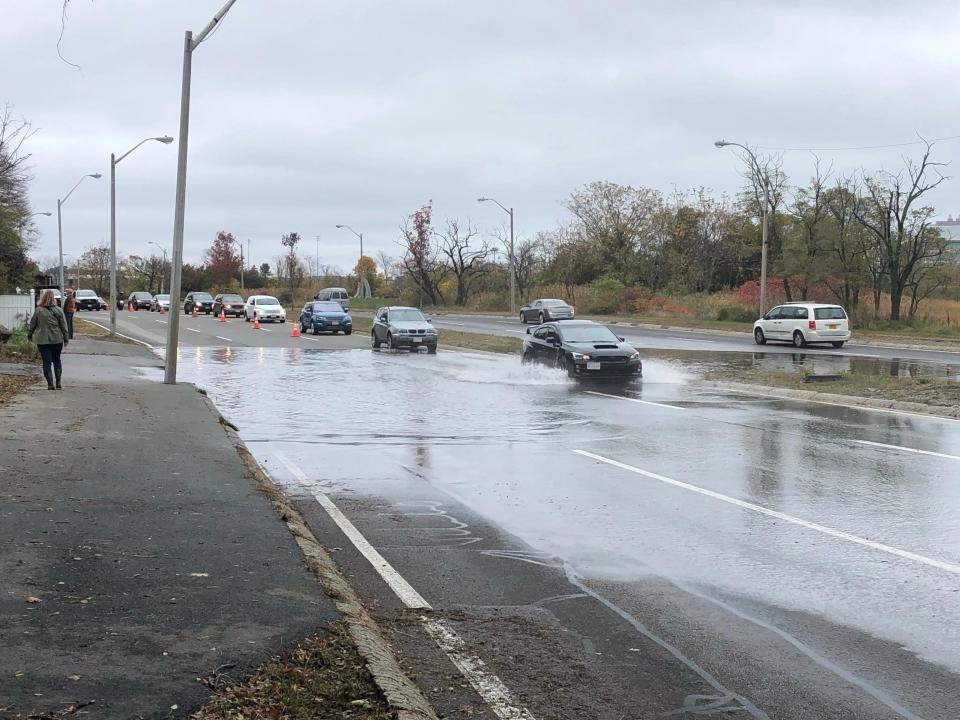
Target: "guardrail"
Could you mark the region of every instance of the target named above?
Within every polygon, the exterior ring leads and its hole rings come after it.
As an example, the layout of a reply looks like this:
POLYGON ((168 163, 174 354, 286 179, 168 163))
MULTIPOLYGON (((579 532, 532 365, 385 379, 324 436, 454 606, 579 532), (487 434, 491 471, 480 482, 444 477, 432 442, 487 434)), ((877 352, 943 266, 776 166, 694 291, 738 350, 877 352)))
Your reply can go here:
POLYGON ((28 324, 36 305, 32 291, 30 295, 0 295, 0 324, 11 330, 24 327, 28 324))

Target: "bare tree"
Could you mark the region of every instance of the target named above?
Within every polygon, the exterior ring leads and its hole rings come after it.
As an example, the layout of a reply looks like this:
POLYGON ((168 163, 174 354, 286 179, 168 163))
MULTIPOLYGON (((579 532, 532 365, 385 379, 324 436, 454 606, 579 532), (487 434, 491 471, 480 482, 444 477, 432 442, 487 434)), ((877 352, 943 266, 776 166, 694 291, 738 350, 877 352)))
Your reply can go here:
MULTIPOLYGON (((770 154, 755 155, 758 163, 754 164, 746 153, 739 153, 748 169, 742 174, 748 184, 741 196, 741 203, 745 212, 757 220, 758 234, 765 200, 764 186, 767 182, 768 212, 768 250, 770 259, 782 258, 783 238, 784 234, 780 216, 784 208, 787 185, 787 177, 782 169, 782 156, 770 154)), ((792 299, 792 289, 789 278, 781 272, 787 301, 792 299)), ((759 240, 755 246, 760 247, 759 240)))
MULTIPOLYGON (((840 303, 851 312, 855 312, 859 304, 859 297, 862 283, 870 267, 868 253, 874 249, 866 236, 863 226, 856 221, 853 210, 857 203, 859 189, 854 179, 841 179, 825 193, 827 209, 832 220, 832 233, 827 243, 827 251, 833 262, 833 266, 839 268, 839 278, 836 272, 829 273, 822 279, 840 303)), ((884 274, 882 264, 873 278, 877 307, 884 274)))
POLYGON ((825 192, 831 169, 822 170, 819 158, 815 156, 814 173, 808 186, 796 189, 788 210, 790 216, 799 236, 801 253, 795 254, 785 249, 783 267, 786 275, 801 277, 800 300, 807 300, 810 286, 820 280, 824 274, 822 261, 824 253, 826 222, 829 216, 828 204, 825 192))
POLYGON ((385 281, 389 284, 393 278, 393 271, 398 261, 381 248, 378 252, 377 258, 379 261, 385 281))
POLYGON ((863 175, 863 192, 853 211, 855 219, 865 227, 885 265, 891 300, 890 320, 897 321, 901 320, 901 307, 904 295, 932 269, 941 265, 945 258, 946 243, 939 233, 930 232, 934 208, 919 204, 922 197, 947 179, 939 170, 945 164, 931 161, 932 142, 924 141, 925 149, 919 162, 905 157, 905 167, 897 173, 882 171, 875 176, 863 175))
POLYGON ((432 214, 432 203, 428 202, 408 217, 401 228, 404 251, 402 261, 405 272, 421 294, 426 296, 432 306, 441 302, 445 304, 445 300, 437 285, 443 270, 438 260, 438 251, 434 242, 431 220, 432 214))
POLYGON ((109 290, 110 264, 110 250, 108 245, 91 246, 80 258, 81 265, 94 289, 100 294, 105 296, 109 290))
POLYGON ((456 280, 456 304, 462 306, 467 303, 471 289, 476 280, 488 271, 487 259, 491 252, 489 246, 483 241, 479 246, 470 242, 479 235, 477 230, 468 219, 463 226, 457 219, 447 219, 445 231, 437 234, 441 239, 440 251, 446 258, 450 269, 456 280))

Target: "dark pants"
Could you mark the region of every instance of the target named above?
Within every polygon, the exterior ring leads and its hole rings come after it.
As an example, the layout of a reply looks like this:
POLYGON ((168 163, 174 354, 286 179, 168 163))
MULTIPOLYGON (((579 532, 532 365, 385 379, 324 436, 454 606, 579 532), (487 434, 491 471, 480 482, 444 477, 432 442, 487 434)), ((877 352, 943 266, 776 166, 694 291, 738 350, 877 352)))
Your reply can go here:
POLYGON ((54 375, 51 371, 51 365, 58 383, 62 373, 61 354, 63 347, 63 343, 58 343, 54 344, 38 344, 38 349, 41 355, 43 364, 43 374, 49 384, 53 385, 54 375))
POLYGON ((68 330, 68 339, 72 340, 74 336, 73 323, 74 313, 64 313, 68 330))

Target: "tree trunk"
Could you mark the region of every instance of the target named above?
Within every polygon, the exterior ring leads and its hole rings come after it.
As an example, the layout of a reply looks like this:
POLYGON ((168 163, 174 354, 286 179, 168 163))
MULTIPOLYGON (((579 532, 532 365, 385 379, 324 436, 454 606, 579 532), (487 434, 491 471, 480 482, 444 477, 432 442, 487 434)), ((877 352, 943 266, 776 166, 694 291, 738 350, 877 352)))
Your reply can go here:
POLYGON ((789 278, 783 277, 783 283, 784 291, 786 302, 793 302, 793 294, 792 289, 789 278))
POLYGON ((903 289, 898 282, 891 278, 891 284, 890 299, 891 303, 890 316, 890 320, 894 322, 901 320, 901 305, 903 297, 903 289))

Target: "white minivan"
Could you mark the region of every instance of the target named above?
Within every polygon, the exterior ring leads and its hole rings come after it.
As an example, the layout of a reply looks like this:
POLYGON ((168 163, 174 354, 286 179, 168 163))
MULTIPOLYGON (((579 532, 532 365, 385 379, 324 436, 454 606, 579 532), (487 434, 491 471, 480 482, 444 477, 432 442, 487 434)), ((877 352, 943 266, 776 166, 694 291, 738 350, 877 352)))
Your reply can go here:
POLYGON ((837 305, 802 302, 791 302, 775 307, 754 323, 753 333, 756 344, 762 345, 769 341, 780 341, 792 343, 796 347, 801 348, 814 343, 830 343, 836 348, 841 348, 851 335, 848 316, 843 308, 837 305))

